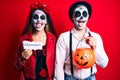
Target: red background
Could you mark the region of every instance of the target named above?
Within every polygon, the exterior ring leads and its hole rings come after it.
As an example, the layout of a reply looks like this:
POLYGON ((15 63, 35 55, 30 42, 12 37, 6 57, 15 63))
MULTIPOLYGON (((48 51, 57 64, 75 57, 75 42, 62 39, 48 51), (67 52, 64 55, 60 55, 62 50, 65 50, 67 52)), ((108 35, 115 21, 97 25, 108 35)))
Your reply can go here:
MULTIPOLYGON (((109 58, 109 62, 108 66, 104 69, 101 68, 97 66, 98 67, 98 71, 96 75, 97 79, 98 80, 120 80, 119 74, 120 72, 119 66, 120 67, 119 57, 120 55, 119 50, 120 42, 119 44, 120 38, 119 33, 120 26, 119 22, 120 16, 120 1, 118 0, 85 0, 87 1, 91 4, 93 8, 93 12, 91 17, 88 23, 88 25, 91 30, 96 32, 100 34, 102 37, 104 44, 105 49, 109 58)), ((19 75, 18 71, 16 71, 13 65, 13 63, 15 52, 19 37, 20 37, 21 33, 23 30, 26 20, 27 17, 29 13, 29 8, 30 4, 34 2, 36 0, 1 0, 0 3, 0 80, 17 80, 19 79, 19 75)), ((57 32, 59 36, 60 33, 71 29, 73 25, 68 16, 68 10, 71 4, 77 0, 38 0, 41 1, 43 3, 47 4, 50 10, 50 14, 57 32)))

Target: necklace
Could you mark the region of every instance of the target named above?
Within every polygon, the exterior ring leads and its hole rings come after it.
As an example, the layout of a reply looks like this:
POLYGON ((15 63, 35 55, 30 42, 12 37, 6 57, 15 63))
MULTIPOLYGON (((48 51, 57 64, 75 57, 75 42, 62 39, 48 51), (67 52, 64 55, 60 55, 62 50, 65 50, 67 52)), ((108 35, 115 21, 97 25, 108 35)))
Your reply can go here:
MULTIPOLYGON (((81 47, 82 49, 83 45, 83 40, 86 38, 84 37, 87 30, 86 28, 83 34, 82 33, 81 39, 77 39, 79 40, 77 44, 76 48, 76 50, 81 42, 80 48, 81 47)), ((80 38, 80 36, 77 37, 80 38)), ((75 36, 75 38, 76 38, 76 37, 75 36)))

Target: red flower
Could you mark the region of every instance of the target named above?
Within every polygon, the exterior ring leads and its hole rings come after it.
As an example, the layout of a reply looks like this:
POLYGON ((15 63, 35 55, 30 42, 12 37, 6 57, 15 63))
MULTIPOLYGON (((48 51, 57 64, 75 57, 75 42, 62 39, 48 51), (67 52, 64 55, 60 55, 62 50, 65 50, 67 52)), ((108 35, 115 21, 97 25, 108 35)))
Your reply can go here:
POLYGON ((48 74, 46 69, 42 69, 39 73, 40 76, 44 78, 48 77, 48 74))
POLYGON ((37 3, 34 3, 30 6, 31 10, 37 9, 41 9, 47 13, 49 12, 49 10, 47 6, 46 5, 39 2, 35 2, 37 3))

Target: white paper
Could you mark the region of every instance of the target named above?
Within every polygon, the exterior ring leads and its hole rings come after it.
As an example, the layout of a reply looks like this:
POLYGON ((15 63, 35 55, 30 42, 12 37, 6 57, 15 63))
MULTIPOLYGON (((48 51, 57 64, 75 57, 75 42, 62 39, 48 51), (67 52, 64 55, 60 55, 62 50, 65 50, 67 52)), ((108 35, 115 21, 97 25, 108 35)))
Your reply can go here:
POLYGON ((33 42, 27 41, 23 41, 23 48, 26 49, 38 50, 42 50, 42 42, 33 42))

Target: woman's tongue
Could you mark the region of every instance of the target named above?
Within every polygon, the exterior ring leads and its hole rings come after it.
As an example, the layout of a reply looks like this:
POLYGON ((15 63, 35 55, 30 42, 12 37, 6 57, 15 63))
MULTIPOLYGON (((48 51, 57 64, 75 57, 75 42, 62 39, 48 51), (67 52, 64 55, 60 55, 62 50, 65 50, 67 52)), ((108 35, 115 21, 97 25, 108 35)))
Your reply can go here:
POLYGON ((40 23, 38 23, 36 24, 37 28, 39 28, 43 25, 40 23))

